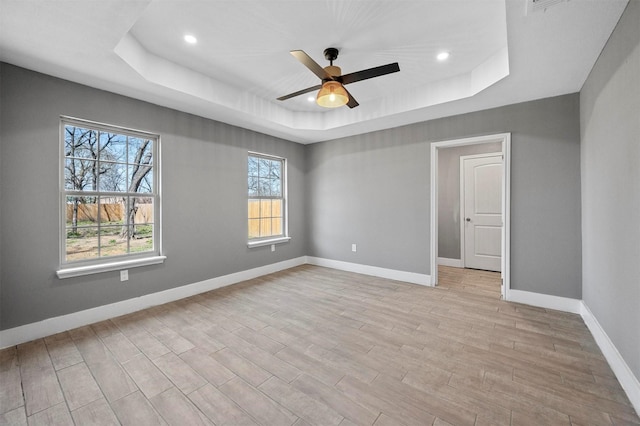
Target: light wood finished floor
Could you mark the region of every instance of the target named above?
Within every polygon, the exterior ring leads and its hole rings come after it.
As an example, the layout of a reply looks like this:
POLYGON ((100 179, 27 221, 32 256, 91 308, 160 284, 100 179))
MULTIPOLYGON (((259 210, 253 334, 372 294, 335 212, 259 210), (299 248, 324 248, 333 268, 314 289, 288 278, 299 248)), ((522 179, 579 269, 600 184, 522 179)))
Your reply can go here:
POLYGON ((501 299, 501 277, 499 272, 495 272, 442 266, 438 266, 438 288, 443 289, 454 290, 462 294, 469 293, 476 295, 486 296, 490 298, 501 299))
POLYGON ((440 287, 436 289, 307 265, 42 339, 0 351, 0 424, 75 425, 288 425, 543 425, 640 424, 639 419, 579 316, 500 301, 498 287, 491 288, 491 274, 474 272, 443 268, 440 287))

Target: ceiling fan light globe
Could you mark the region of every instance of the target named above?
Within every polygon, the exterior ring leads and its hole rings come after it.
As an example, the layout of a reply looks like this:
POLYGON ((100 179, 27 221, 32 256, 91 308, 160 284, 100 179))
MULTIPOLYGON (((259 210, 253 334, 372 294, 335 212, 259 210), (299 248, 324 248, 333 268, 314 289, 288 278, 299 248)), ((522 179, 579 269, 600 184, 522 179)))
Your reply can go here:
POLYGON ((349 98, 347 92, 339 82, 333 81, 328 81, 323 83, 322 87, 318 93, 316 101, 318 105, 328 108, 333 108, 345 105, 349 102, 349 98))

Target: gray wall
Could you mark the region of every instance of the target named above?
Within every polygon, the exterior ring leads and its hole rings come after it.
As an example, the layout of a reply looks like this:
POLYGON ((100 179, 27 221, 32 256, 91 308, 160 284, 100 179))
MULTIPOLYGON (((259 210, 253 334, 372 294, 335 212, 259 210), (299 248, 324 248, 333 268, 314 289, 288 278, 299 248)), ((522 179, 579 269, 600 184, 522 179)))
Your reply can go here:
POLYGON ((581 91, 581 135, 583 264, 583 299, 629 366, 636 377, 640 380, 640 147, 640 24, 640 1, 631 1, 581 91))
POLYGON ((307 154, 307 209, 311 214, 308 222, 309 242, 309 255, 424 274, 429 274, 429 210, 430 142, 506 132, 512 133, 511 252, 512 288, 546 294, 581 299, 580 152, 579 95, 573 94, 451 117, 310 145, 307 154), (351 243, 358 243, 358 252, 351 252, 351 243))
POLYGON ((498 152, 502 151, 501 143, 488 143, 475 145, 454 147, 438 149, 438 256, 451 259, 461 259, 460 207, 460 157, 469 155, 498 152))
POLYGON ((574 298, 581 298, 579 129, 578 94, 569 95, 420 123, 339 140, 305 146, 14 67, 2 63, 0 142, 0 226, 3 235, 0 244, 1 330, 293 258, 310 255, 429 275, 429 142, 512 131, 512 288, 574 298), (121 283, 117 271, 58 281, 54 274, 58 266, 58 184, 59 116, 63 114, 162 134, 163 230, 165 264, 131 269, 129 282, 121 283), (273 254, 267 247, 249 250, 246 246, 246 150, 254 150, 289 158, 291 243, 279 245, 273 254), (351 253, 351 243, 358 243, 358 253, 351 253))
POLYGON ((311 214, 308 221, 309 229, 310 255, 319 257, 411 272, 428 273, 429 221, 429 146, 418 137, 414 139, 407 138, 401 130, 387 130, 334 141, 308 145, 307 200, 311 214), (357 243, 357 253, 351 251, 351 243, 357 243))
POLYGON ((305 165, 304 146, 110 93, 101 91, 2 63, 1 68, 0 177, 1 281, 0 328, 4 329, 155 292, 305 255, 306 251, 303 208, 305 165), (58 281, 55 275, 59 260, 58 201, 59 151, 59 118, 61 114, 153 132, 161 134, 163 247, 167 258, 165 264, 129 269, 129 281, 121 283, 117 271, 58 281), (267 247, 251 249, 246 248, 246 157, 248 149, 288 158, 291 243, 278 245, 274 254, 267 247))

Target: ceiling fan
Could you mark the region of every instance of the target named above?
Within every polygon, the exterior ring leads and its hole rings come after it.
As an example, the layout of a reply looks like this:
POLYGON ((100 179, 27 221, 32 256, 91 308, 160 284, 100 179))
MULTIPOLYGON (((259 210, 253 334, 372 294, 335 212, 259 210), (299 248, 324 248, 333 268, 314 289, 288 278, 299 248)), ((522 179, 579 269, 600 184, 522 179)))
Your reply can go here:
POLYGON ((346 104, 350 108, 357 107, 359 104, 351 94, 344 87, 344 85, 400 71, 398 63, 393 63, 351 73, 342 75, 340 67, 334 66, 333 62, 338 56, 338 49, 330 47, 324 50, 324 56, 330 62, 329 66, 323 68, 302 50, 294 50, 290 52, 296 59, 304 65, 323 81, 321 84, 311 87, 277 98, 281 101, 314 91, 319 90, 316 101, 320 106, 332 108, 341 106, 346 104))

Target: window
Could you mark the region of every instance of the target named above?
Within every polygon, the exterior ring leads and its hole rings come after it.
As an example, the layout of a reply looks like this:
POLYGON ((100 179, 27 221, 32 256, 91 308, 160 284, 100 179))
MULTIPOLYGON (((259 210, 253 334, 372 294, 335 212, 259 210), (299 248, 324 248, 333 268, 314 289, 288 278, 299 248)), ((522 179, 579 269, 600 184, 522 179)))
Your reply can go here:
POLYGON ((288 241, 286 218, 286 159, 255 153, 249 153, 248 158, 248 231, 249 247, 288 241))
POLYGON ((63 117, 61 121, 61 259, 62 269, 88 265, 85 274, 120 268, 118 261, 146 258, 160 255, 159 224, 158 162, 159 136, 97 123, 63 117), (94 269, 91 265, 101 265, 112 263, 114 268, 94 269))

